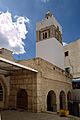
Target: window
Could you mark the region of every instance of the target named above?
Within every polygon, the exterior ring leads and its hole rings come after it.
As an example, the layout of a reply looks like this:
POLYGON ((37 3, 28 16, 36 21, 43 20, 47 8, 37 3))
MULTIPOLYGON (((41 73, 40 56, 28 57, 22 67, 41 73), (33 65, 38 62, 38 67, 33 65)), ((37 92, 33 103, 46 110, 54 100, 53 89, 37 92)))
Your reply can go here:
POLYGON ((72 81, 72 85, 73 89, 80 89, 80 81, 72 81))
POLYGON ((64 53, 65 55, 66 58, 69 54, 69 51, 67 51, 64 53))
POLYGON ((45 38, 47 38, 47 32, 45 32, 45 38))
POLYGON ((66 69, 65 67, 65 72, 70 73, 70 68, 68 66, 66 69))
POLYGON ((0 50, 0 54, 2 54, 2 50, 0 50))
POLYGON ((40 34, 40 38, 41 40, 46 39, 50 37, 50 30, 43 30, 45 31, 41 31, 40 34))
POLYGON ((43 40, 45 37, 43 32, 43 34, 43 40))

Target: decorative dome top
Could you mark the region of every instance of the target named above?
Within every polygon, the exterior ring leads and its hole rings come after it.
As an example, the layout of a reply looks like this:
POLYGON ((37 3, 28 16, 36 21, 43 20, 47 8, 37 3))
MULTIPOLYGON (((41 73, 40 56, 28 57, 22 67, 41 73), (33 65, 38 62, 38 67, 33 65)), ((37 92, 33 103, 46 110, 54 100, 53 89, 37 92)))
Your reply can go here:
POLYGON ((45 18, 52 17, 52 13, 49 11, 45 14, 45 18))

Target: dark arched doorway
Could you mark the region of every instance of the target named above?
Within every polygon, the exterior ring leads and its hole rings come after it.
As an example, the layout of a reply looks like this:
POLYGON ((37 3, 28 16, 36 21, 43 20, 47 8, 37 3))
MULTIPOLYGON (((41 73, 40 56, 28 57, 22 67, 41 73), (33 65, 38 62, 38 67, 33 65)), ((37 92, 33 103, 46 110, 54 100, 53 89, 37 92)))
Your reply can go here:
POLYGON ((56 95, 54 91, 52 90, 48 92, 47 99, 47 111, 51 111, 56 112, 56 95))
POLYGON ((69 111, 69 114, 71 114, 71 116, 73 112, 71 111, 74 109, 72 109, 71 96, 71 92, 69 91, 67 95, 67 104, 68 106, 67 107, 69 111))
POLYGON ((28 105, 28 100, 27 91, 26 93, 25 89, 20 89, 17 94, 17 108, 23 109, 27 109, 28 105))
POLYGON ((60 101, 60 109, 66 109, 66 96, 64 91, 61 91, 60 94, 60 99, 59 97, 60 101))

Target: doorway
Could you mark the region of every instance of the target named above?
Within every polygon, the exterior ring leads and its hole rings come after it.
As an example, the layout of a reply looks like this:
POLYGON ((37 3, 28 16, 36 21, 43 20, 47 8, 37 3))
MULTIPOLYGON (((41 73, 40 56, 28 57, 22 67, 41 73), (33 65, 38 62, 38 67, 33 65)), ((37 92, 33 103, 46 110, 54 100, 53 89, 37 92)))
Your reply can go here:
POLYGON ((47 99, 47 111, 51 111, 56 112, 57 108, 56 110, 57 107, 56 106, 56 95, 54 91, 52 90, 48 92, 47 99))
POLYGON ((60 94, 60 98, 59 96, 60 102, 60 109, 66 109, 66 96, 64 91, 61 91, 60 94))
POLYGON ((26 91, 24 90, 26 89, 20 89, 17 94, 17 108, 23 109, 27 109, 28 107, 28 96, 26 91))

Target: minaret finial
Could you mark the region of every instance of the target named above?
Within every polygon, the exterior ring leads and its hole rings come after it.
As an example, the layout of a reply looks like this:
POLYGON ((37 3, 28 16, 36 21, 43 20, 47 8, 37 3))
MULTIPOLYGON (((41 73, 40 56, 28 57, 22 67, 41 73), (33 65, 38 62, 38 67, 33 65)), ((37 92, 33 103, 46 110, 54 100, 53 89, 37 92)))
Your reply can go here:
POLYGON ((49 11, 45 14, 45 18, 50 17, 52 17, 52 13, 49 11))

